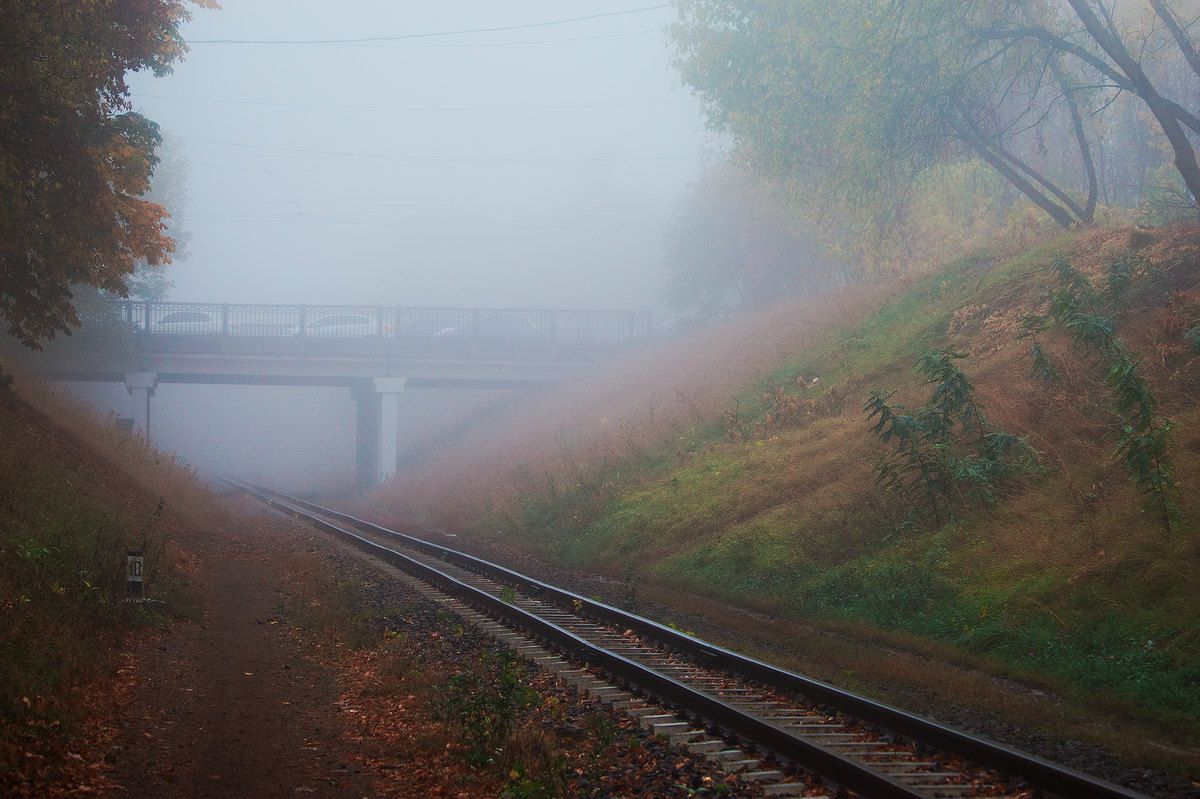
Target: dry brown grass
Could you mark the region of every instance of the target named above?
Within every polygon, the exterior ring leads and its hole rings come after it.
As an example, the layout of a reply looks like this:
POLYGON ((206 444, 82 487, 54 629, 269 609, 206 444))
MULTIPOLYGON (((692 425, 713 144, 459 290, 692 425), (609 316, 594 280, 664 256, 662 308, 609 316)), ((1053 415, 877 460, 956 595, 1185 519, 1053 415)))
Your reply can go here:
POLYGON ((413 470, 371 495, 369 506, 390 516, 438 525, 459 526, 475 520, 486 510, 512 511, 522 495, 553 483, 567 486, 582 475, 590 475, 679 436, 693 426, 707 424, 731 407, 731 397, 842 322, 861 316, 894 287, 873 286, 853 288, 783 305, 712 328, 685 339, 661 343, 632 353, 519 404, 413 470))
MULTIPOLYGON (((1161 555, 1160 567, 1194 561, 1194 548, 1162 534, 1114 453, 1121 423, 1104 380, 1104 367, 1059 329, 1039 338, 1063 376, 1059 383, 1047 386, 1030 373, 1029 340, 1020 338, 1018 318, 1023 311, 1045 312, 1050 281, 1015 281, 1004 293, 989 297, 986 305, 968 306, 949 328, 948 346, 971 354, 964 367, 975 385, 980 403, 996 426, 1028 437, 1054 480, 1049 489, 1017 492, 980 525, 988 543, 988 556, 1002 563, 1026 564, 1031 572, 1056 568, 1074 571, 1077 581, 1108 568, 1136 568, 1139 559, 1161 555)), ((1190 356, 1183 331, 1196 322, 1200 299, 1200 226, 1180 226, 1152 233, 1123 228, 1082 231, 1071 244, 1071 265, 1100 286, 1113 259, 1133 248, 1152 265, 1155 275, 1150 292, 1133 291, 1117 320, 1130 351, 1142 354, 1139 370, 1159 398, 1163 412, 1175 422, 1171 451, 1183 519, 1200 518, 1200 414, 1195 387, 1200 383, 1200 357, 1190 356)), ((1161 585, 1186 585, 1178 576, 1164 575, 1161 585)))
MULTIPOLYGON (((681 340, 638 352, 514 408, 369 498, 367 506, 387 517, 448 527, 468 527, 490 511, 514 515, 523 497, 540 496, 630 464, 631 458, 678 440, 691 428, 717 421, 746 386, 829 335, 838 324, 864 317, 887 292, 879 288, 854 290, 779 307, 681 340)), ((1022 312, 1045 310, 1049 289, 1045 279, 1016 279, 975 295, 954 312, 945 343, 972 356, 964 367, 976 385, 981 403, 998 427, 1028 436, 1048 468, 1061 477, 1067 495, 1038 513, 1061 520, 1096 512, 1098 495, 1138 516, 1138 499, 1111 453, 1119 428, 1100 369, 1060 331, 1045 335, 1042 342, 1063 372, 1062 383, 1048 387, 1029 374, 1028 341, 1020 337, 1022 312)), ((1071 245, 1072 265, 1098 282, 1115 256, 1134 247, 1157 271, 1153 296, 1134 296, 1122 319, 1121 332, 1134 352, 1147 353, 1142 368, 1168 414, 1176 417, 1175 456, 1186 511, 1191 512, 1198 438, 1190 424, 1200 358, 1185 359, 1182 331, 1195 324, 1194 309, 1200 305, 1200 227, 1180 226, 1151 234, 1126 228, 1080 232, 1071 245)), ((837 412, 772 430, 769 447, 754 441, 709 447, 746 465, 746 474, 720 514, 679 531, 694 540, 704 533, 744 522, 805 496, 804 515, 809 520, 836 515, 848 502, 861 502, 878 444, 870 438, 856 395, 837 412)), ((867 379, 871 387, 898 386, 901 397, 917 403, 923 394, 907 364, 892 364, 867 379)), ((665 553, 675 550, 669 529, 653 544, 665 553)), ((851 388, 865 394, 866 382, 851 388)), ((680 452, 680 468, 689 460, 680 452)))
POLYGON ((163 498, 168 510, 190 526, 220 525, 226 517, 226 512, 213 494, 210 486, 192 467, 176 454, 159 450, 140 436, 126 436, 120 432, 112 415, 104 415, 39 378, 11 369, 7 363, 4 367, 15 374, 14 389, 17 396, 45 415, 58 427, 77 439, 81 450, 89 450, 125 473, 148 495, 163 498))
POLYGON ((19 396, 0 391, 0 793, 7 795, 60 796, 98 784, 87 757, 99 758, 114 705, 94 699, 122 688, 112 680, 115 662, 130 631, 140 625, 163 623, 195 613, 194 603, 186 593, 177 543, 196 525, 220 515, 205 489, 184 465, 138 441, 127 442, 117 435, 115 425, 30 379, 18 379, 19 396), (125 604, 124 553, 133 547, 145 551, 146 592, 162 604, 133 605, 125 604), (81 769, 92 775, 83 786, 81 769))
MULTIPOLYGON (((942 246, 924 260, 922 268, 906 269, 907 277, 869 285, 863 284, 813 298, 789 302, 680 340, 658 344, 571 379, 551 391, 514 406, 384 486, 361 503, 361 510, 393 520, 454 528, 468 527, 492 511, 512 517, 524 496, 558 490, 619 467, 621 463, 674 440, 686 446, 685 433, 694 426, 710 424, 734 407, 734 397, 760 378, 832 335, 839 326, 862 319, 921 275, 934 271, 931 259, 951 257, 951 250, 942 246)), ((1016 217, 1000 235, 970 235, 972 246, 987 244, 994 263, 1056 238, 1061 233, 1016 217)), ((835 457, 812 446, 807 454, 827 461, 835 457)), ((847 419, 857 415, 857 395, 846 412, 847 419)))

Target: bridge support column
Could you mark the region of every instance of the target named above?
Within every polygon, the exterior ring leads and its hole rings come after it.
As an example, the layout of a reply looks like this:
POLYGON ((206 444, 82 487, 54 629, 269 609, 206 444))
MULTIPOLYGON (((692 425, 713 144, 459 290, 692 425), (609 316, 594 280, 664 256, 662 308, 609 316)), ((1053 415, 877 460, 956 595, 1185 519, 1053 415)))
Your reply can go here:
POLYGON ((133 434, 142 436, 149 440, 150 436, 149 422, 150 418, 150 400, 156 390, 158 375, 152 372, 133 372, 125 374, 125 381, 128 392, 132 398, 133 414, 133 434))
POLYGON ((399 398, 406 386, 406 379, 401 377, 383 377, 374 379, 374 387, 378 395, 379 407, 378 463, 377 482, 385 482, 396 474, 398 462, 398 430, 399 398))
POLYGON ((368 382, 351 388, 356 405, 356 467, 357 483, 360 490, 367 490, 378 482, 379 447, 380 396, 376 391, 374 385, 368 382))

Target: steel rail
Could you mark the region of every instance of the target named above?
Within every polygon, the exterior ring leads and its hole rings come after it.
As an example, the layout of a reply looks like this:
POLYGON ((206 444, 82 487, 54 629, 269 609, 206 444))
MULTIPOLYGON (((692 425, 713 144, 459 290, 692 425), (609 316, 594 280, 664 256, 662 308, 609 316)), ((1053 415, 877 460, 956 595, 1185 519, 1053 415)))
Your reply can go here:
MULTIPOLYGON (((329 517, 368 533, 399 539, 404 545, 494 580, 630 630, 678 650, 720 670, 802 696, 917 743, 962 756, 977 764, 994 769, 1007 776, 1022 778, 1037 787, 1065 799, 1148 799, 1144 794, 1045 759, 755 659, 689 635, 646 618, 528 576, 493 562, 413 536, 389 529, 357 517, 270 489, 239 481, 227 481, 288 513, 300 513, 320 527, 374 546, 380 546, 311 514, 329 517)), ((830 773, 804 760, 761 742, 733 727, 726 728, 784 757, 823 773, 830 773)), ((645 667, 583 641, 588 647, 642 671, 645 667)), ((729 707, 734 712, 791 739, 800 740, 785 731, 729 707)), ((874 793, 838 779, 839 783, 872 796, 921 795, 874 793)), ((657 675, 693 695, 716 701, 668 678, 657 675)), ((805 746, 845 760, 821 746, 804 741, 805 746)), ((665 695, 663 699, 686 710, 687 704, 665 695)), ((634 680, 600 662, 593 661, 623 678, 634 680)), ((698 711, 699 716, 726 726, 717 718, 698 711)), ((846 761, 855 770, 863 768, 859 763, 846 761)), ((573 639, 584 641, 570 632, 561 631, 573 639)), ((910 788, 894 783, 908 792, 910 788)))

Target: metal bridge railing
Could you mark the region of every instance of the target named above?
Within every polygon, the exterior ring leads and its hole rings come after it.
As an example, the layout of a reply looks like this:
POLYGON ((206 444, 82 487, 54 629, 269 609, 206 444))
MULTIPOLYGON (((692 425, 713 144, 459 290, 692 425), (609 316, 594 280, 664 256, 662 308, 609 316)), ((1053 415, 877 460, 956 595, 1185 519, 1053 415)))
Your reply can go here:
POLYGON ((653 331, 650 311, 522 309, 472 309, 371 306, 210 304, 132 301, 115 301, 115 315, 140 333, 156 335, 311 338, 373 338, 419 342, 466 342, 616 344, 650 340, 653 331))

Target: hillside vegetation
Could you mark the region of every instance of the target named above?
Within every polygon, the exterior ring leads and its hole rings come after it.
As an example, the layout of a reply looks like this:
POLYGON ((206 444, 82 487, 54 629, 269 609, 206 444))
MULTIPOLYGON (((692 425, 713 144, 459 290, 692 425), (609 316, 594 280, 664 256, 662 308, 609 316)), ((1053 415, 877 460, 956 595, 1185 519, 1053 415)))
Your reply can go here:
POLYGON ((103 418, 33 382, 21 379, 16 388, 0 387, 0 795, 44 796, 93 791, 106 785, 99 748, 108 733, 96 719, 119 714, 125 686, 118 676, 120 657, 130 633, 196 612, 174 542, 192 526, 210 522, 219 511, 191 470, 173 457, 157 452, 142 439, 121 437, 111 418, 103 418), (148 604, 126 603, 125 551, 144 550, 148 604))
POLYGON ((1200 715, 1200 481, 1200 228, 1178 227, 1162 230, 1090 229, 1013 252, 983 251, 957 261, 881 301, 846 293, 764 315, 635 357, 607 374, 561 389, 382 490, 374 499, 382 514, 428 524, 472 529, 478 538, 523 546, 555 562, 600 571, 624 581, 665 586, 790 618, 831 620, 937 642, 972 654, 994 668, 1177 731, 1193 743, 1200 715), (991 427, 1026 441, 1033 455, 998 477, 987 492, 972 491, 969 478, 933 508, 921 503, 919 480, 906 491, 888 491, 875 480, 874 466, 895 447, 875 436, 863 405, 873 390, 916 409, 931 396, 916 365, 925 354, 962 353, 953 360, 974 387, 973 399, 991 427), (1094 318, 1111 320, 1158 403, 1155 425, 1172 421, 1165 449, 1173 470, 1168 530, 1151 491, 1137 485, 1117 449, 1130 413, 1120 416, 1107 360, 1081 338, 1076 319, 1044 320, 1067 266, 1086 277, 1095 293, 1094 318), (1035 362, 1029 353, 1035 340, 1044 355, 1035 362))

